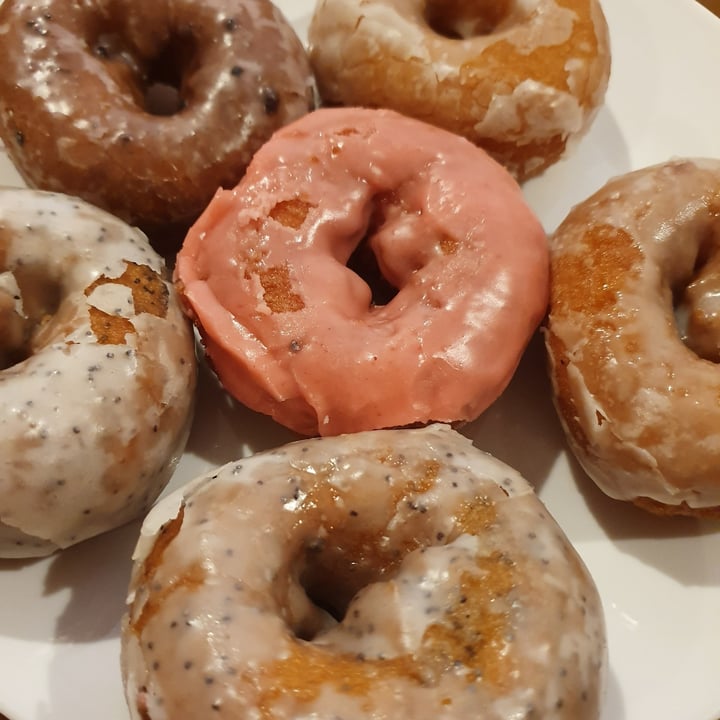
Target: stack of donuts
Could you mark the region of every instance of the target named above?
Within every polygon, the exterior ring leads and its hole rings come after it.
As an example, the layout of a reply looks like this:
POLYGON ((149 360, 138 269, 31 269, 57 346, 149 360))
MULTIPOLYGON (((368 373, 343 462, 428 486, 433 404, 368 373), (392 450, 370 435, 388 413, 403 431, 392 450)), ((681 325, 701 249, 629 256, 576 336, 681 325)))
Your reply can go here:
POLYGON ((587 130, 604 98, 610 70, 609 34, 598 0, 509 0, 493 3, 423 0, 317 0, 306 47, 270 0, 162 0, 131 8, 117 0, 5 0, 0 7, 0 44, 7 59, 0 81, 0 138, 28 189, 0 190, 0 469, 0 551, 6 558, 48 554, 147 514, 137 546, 122 637, 122 670, 130 714, 139 720, 200 717, 220 713, 235 718, 542 718, 598 720, 606 654, 602 607, 591 576, 563 533, 519 474, 473 446, 458 430, 481 415, 506 389, 531 338, 543 324, 557 409, 574 453, 606 493, 660 513, 714 514, 720 506, 714 446, 679 469, 675 461, 684 423, 710 429, 715 418, 697 407, 692 378, 674 374, 670 394, 686 398, 688 416, 670 426, 668 371, 675 356, 694 356, 693 372, 715 382, 709 363, 717 360, 714 253, 719 237, 720 161, 677 161, 618 179, 576 208, 550 239, 523 198, 522 182, 555 164, 587 130), (156 504, 184 449, 194 404, 196 336, 199 351, 229 395, 306 439, 213 469, 156 504), (646 362, 661 330, 665 363, 646 362), (611 368, 620 362, 639 369, 616 383, 611 368), (677 335, 675 314, 686 318, 684 336, 677 335), (628 207, 619 200, 630 193, 643 207, 628 207), (662 208, 641 200, 662 194, 662 208))

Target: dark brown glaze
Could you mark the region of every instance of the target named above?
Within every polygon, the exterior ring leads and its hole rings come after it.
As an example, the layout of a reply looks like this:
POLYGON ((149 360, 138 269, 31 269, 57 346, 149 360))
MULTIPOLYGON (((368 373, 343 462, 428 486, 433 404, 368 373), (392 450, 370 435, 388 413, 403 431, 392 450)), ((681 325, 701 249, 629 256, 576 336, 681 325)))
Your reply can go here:
POLYGON ((0 189, 0 558, 40 557, 118 527, 145 514, 172 476, 185 446, 193 411, 196 374, 194 338, 160 257, 152 251, 144 235, 109 214, 72 197, 26 189, 0 189))
POLYGON ((307 112, 314 104, 312 77, 303 46, 287 21, 269 0, 213 0, 201 3, 188 0, 157 0, 130 4, 116 0, 6 0, 0 8, 0 43, 3 49, 3 72, 0 77, 0 136, 21 176, 30 186, 75 194, 135 224, 156 230, 172 223, 174 227, 190 225, 218 188, 235 185, 253 154, 275 129, 307 112))

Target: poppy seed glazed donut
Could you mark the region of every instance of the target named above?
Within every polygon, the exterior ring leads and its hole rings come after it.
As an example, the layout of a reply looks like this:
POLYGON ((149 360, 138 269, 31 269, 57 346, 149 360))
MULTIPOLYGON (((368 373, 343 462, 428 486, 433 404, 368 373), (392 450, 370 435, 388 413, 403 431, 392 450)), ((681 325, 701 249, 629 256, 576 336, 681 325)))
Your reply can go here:
POLYGON ((173 224, 188 227, 219 187, 235 185, 255 151, 276 128, 302 115, 314 104, 312 75, 304 47, 278 9, 269 0, 158 0, 130 3, 119 0, 5 0, 0 6, 0 46, 4 52, 0 81, 0 135, 17 170, 30 186, 77 195, 144 229, 173 224))
POLYGON ((535 717, 545 720, 597 720, 600 710, 606 649, 603 617, 598 593, 582 561, 528 484, 511 468, 474 448, 470 441, 444 425, 420 429, 373 431, 347 436, 302 441, 229 464, 194 481, 159 504, 146 518, 137 547, 122 635, 122 666, 129 709, 134 720, 181 720, 208 717, 274 720, 384 720, 392 717, 419 720, 504 720, 535 717))
POLYGON ((0 189, 0 557, 25 557, 45 555, 121 525, 139 516, 152 504, 174 471, 187 439, 193 404, 196 368, 193 335, 166 274, 162 259, 152 250, 144 234, 106 213, 75 198, 27 189, 0 189))
POLYGON ((720 309, 720 160, 693 159, 667 162, 617 177, 572 210, 551 239, 551 304, 546 337, 557 408, 572 449, 589 476, 609 497, 631 501, 658 514, 720 515, 720 309))
POLYGON ((547 309, 548 255, 546 235, 512 177, 486 153, 457 135, 390 111, 340 108, 315 111, 277 132, 255 156, 242 182, 232 191, 220 191, 187 236, 176 260, 175 279, 187 309, 200 331, 209 358, 225 388, 240 401, 300 433, 325 435, 438 421, 451 422, 475 419, 501 393, 513 374, 525 346, 547 309))
POLYGON ((521 181, 538 174, 562 156, 570 139, 579 137, 587 130, 604 98, 610 71, 610 54, 607 24, 598 0, 331 0, 318 0, 309 31, 310 54, 321 97, 328 104, 386 107, 453 131, 486 149, 521 181))

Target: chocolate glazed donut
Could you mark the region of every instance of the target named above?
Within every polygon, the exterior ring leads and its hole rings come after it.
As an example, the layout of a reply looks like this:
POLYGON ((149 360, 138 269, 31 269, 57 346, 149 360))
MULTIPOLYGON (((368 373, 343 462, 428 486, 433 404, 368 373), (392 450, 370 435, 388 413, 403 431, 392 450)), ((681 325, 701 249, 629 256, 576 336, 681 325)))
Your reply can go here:
POLYGON ((187 226, 200 213, 219 186, 235 185, 255 151, 275 129, 307 112, 314 104, 312 77, 303 46, 278 9, 266 0, 158 0, 130 3, 113 0, 6 0, 0 8, 0 44, 3 49, 3 72, 0 77, 0 134, 18 171, 30 186, 72 193, 150 231, 171 223, 187 226))

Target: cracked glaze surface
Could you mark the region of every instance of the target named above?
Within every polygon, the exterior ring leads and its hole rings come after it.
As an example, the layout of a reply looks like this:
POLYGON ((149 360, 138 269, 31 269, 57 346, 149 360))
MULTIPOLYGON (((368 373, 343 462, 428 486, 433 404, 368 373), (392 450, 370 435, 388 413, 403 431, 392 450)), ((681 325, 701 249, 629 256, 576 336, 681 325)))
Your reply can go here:
POLYGON ((525 481, 511 468, 474 448, 471 442, 446 426, 434 425, 423 429, 378 431, 302 441, 234 462, 205 475, 161 502, 146 519, 136 550, 128 613, 123 626, 123 666, 128 702, 134 719, 155 720, 224 716, 245 720, 377 720, 402 717, 438 720, 459 718, 572 720, 597 718, 605 657, 604 627, 597 591, 574 550, 525 481))
POLYGON ((551 239, 551 306, 546 337, 558 409, 573 450, 589 475, 610 497, 633 500, 663 512, 691 513, 720 506, 720 340, 720 219, 720 161, 707 159, 671 161, 615 178, 594 195, 574 208, 551 239))
POLYGON ((514 0, 497 3, 429 2, 425 0, 321 0, 316 7, 309 31, 310 55, 322 98, 327 103, 390 108, 459 133, 489 151, 520 180, 536 175, 562 156, 569 141, 583 135, 604 99, 610 71, 609 31, 600 5, 596 0, 514 0))
POLYGON ((23 189, 0 189, 0 472, 0 557, 43 555, 118 526, 140 515, 152 504, 172 474, 182 452, 188 432, 196 374, 193 337, 159 257, 140 232, 75 198, 23 189))

